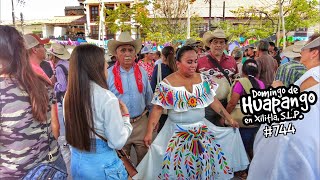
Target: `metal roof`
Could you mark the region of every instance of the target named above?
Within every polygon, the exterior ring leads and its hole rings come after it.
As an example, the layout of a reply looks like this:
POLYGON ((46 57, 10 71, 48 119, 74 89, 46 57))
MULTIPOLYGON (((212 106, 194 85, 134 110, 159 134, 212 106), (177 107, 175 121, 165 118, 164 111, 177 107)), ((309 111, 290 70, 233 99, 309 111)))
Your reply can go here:
POLYGON ((44 22, 46 24, 84 24, 86 21, 86 16, 84 15, 79 15, 75 16, 56 16, 52 18, 51 18, 44 22))

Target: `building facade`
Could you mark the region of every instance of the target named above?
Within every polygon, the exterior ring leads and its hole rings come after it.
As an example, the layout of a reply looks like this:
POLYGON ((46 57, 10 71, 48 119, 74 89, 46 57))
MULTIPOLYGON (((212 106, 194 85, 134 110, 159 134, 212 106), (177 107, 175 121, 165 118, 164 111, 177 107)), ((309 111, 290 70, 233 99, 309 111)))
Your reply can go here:
MULTIPOLYGON (((100 31, 99 28, 99 21, 98 17, 100 17, 101 6, 100 3, 101 1, 104 5, 104 8, 113 10, 117 8, 120 4, 124 4, 128 7, 132 7, 133 4, 139 2, 144 1, 142 0, 85 0, 83 2, 86 14, 86 22, 87 22, 85 26, 86 32, 86 37, 88 37, 91 39, 98 39, 100 31)), ((121 32, 116 33, 112 33, 107 26, 105 26, 103 39, 107 40, 108 39, 115 39, 120 33, 121 32)), ((137 37, 136 32, 132 31, 133 36, 137 37)), ((129 17, 128 22, 128 23, 135 24, 133 23, 132 23, 130 18, 129 17)), ((106 17, 109 15, 105 13, 104 16, 106 17)), ((133 24, 131 28, 136 28, 133 24)))

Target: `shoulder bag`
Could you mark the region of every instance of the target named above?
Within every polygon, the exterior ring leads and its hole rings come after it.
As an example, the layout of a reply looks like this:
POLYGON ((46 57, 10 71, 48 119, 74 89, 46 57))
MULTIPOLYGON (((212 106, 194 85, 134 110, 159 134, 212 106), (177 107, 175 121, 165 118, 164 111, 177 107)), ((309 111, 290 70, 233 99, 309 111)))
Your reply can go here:
POLYGON ((207 55, 207 58, 218 68, 221 73, 223 73, 224 77, 225 78, 218 78, 213 76, 213 81, 217 83, 219 86, 216 92, 216 97, 220 100, 225 100, 227 98, 228 92, 229 92, 231 87, 231 83, 228 75, 221 66, 218 62, 209 55, 207 55))
MULTIPOLYGON (((128 173, 128 174, 131 178, 137 174, 138 172, 130 159, 130 158, 125 152, 122 148, 121 150, 116 150, 118 156, 123 163, 123 166, 124 164, 126 170, 128 173)), ((91 129, 95 135, 96 135, 101 139, 107 143, 108 140, 94 131, 95 130, 91 129)))
MULTIPOLYGON (((243 120, 244 115, 241 110, 240 101, 240 99, 237 104, 233 110, 230 114, 232 116, 233 120, 237 121, 239 125, 239 127, 244 128, 251 128, 258 127, 255 125, 244 125, 243 120)), ((250 90, 252 87, 252 85, 249 79, 247 78, 242 78, 235 80, 233 84, 230 92, 228 96, 228 102, 230 101, 231 97, 232 91, 236 83, 237 82, 241 83, 242 87, 243 87, 244 91, 246 94, 250 94, 250 90)))
MULTIPOLYGON (((68 82, 68 70, 64 65, 60 64, 56 66, 56 68, 59 67, 62 69, 66 79, 67 84, 68 82)), ((62 103, 62 101, 65 95, 66 91, 60 92, 60 91, 56 93, 56 97, 58 102, 62 103)))
POLYGON ((50 145, 50 137, 48 129, 48 120, 46 123, 47 129, 48 141, 49 151, 48 155, 49 161, 49 163, 40 163, 28 171, 28 173, 21 179, 26 180, 33 180, 37 179, 38 180, 57 179, 62 180, 66 180, 68 175, 65 171, 56 166, 52 161, 52 157, 50 145))

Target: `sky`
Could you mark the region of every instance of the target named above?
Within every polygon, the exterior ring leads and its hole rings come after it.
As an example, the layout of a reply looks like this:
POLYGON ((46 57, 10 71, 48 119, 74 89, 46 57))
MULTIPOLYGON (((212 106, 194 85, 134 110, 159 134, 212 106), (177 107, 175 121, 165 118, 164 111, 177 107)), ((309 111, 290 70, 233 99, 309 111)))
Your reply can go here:
MULTIPOLYGON (((22 12, 24 16, 24 19, 29 20, 46 19, 55 16, 64 16, 64 10, 65 6, 78 6, 79 4, 80 3, 76 0, 24 0, 25 4, 24 6, 18 4, 18 0, 13 0, 14 4, 15 11, 15 15, 16 19, 20 19, 20 12, 22 12)), ((12 9, 11 0, 0 0, 0 21, 12 21, 12 9)))

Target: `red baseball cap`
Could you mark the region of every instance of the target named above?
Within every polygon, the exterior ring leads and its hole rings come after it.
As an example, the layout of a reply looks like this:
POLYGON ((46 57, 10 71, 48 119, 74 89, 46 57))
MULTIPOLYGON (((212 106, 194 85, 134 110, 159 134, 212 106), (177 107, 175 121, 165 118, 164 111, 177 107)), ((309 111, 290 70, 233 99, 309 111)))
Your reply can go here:
POLYGON ((23 36, 25 41, 26 47, 26 49, 29 49, 34 47, 40 44, 43 45, 49 43, 50 39, 40 39, 39 36, 38 36, 34 34, 27 34, 23 36))
POLYGON ((50 40, 49 38, 45 39, 40 39, 40 37, 35 34, 30 33, 29 35, 33 36, 35 39, 36 37, 36 39, 39 43, 40 44, 45 45, 43 44, 48 44, 50 40))

